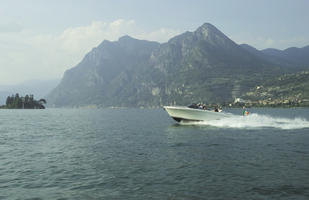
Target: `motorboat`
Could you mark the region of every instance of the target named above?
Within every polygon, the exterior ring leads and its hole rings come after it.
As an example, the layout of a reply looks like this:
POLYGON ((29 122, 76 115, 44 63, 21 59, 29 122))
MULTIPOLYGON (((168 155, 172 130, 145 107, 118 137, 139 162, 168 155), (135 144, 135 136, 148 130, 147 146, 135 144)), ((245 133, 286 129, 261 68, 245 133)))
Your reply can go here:
POLYGON ((232 113, 220 112, 220 110, 210 110, 203 108, 195 107, 175 106, 164 106, 164 108, 171 117, 178 122, 182 122, 199 121, 204 121, 217 120, 228 117, 232 117, 232 113))

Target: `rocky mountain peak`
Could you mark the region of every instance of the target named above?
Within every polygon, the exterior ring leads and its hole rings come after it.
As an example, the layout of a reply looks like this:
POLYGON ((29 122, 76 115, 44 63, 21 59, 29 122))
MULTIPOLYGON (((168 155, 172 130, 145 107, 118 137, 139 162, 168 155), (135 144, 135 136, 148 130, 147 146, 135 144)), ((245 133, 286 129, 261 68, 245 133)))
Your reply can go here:
POLYGON ((195 36, 200 40, 204 40, 211 44, 215 46, 228 48, 229 47, 235 47, 238 45, 231 40, 224 34, 213 25, 209 23, 205 23, 197 29, 194 33, 195 36))
POLYGON ((117 40, 120 42, 121 42, 135 41, 138 40, 128 35, 125 35, 121 37, 117 40))
POLYGON ((209 23, 205 23, 199 27, 196 31, 219 31, 215 26, 209 23))
POLYGON ((223 37, 227 37, 224 34, 213 25, 209 23, 204 23, 203 25, 198 28, 195 32, 196 35, 204 36, 205 38, 210 37, 216 35, 223 37))

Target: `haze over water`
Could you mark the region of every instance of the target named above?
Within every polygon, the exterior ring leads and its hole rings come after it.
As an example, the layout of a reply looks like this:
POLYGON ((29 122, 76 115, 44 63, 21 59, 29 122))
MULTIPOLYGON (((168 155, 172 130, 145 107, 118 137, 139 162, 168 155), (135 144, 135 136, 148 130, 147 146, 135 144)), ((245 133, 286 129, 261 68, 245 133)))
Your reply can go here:
MULTIPOLYGON (((57 109, 35 110, 0 110, 0 199, 309 199, 309 193, 309 130, 309 109, 297 108, 299 109, 252 109, 249 117, 236 116, 230 120, 213 122, 209 124, 178 125, 161 109, 57 109)), ((242 111, 234 108, 231 112, 238 114, 242 111)))

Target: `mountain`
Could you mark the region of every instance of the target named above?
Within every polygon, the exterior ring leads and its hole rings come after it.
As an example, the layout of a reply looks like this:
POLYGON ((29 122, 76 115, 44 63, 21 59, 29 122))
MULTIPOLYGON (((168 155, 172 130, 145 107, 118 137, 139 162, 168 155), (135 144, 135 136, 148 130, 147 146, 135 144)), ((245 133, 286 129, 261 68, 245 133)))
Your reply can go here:
POLYGON ((33 94, 36 99, 44 98, 47 95, 59 84, 60 80, 56 79, 54 80, 29 80, 17 85, 0 85, 0 105, 1 105, 5 104, 6 98, 9 96, 14 95, 19 92, 19 95, 24 96, 27 94, 33 94))
POLYGON ((260 51, 253 47, 247 44, 241 44, 240 46, 252 54, 270 62, 280 66, 285 67, 288 72, 302 71, 303 70, 309 69, 309 46, 304 46, 306 47, 300 48, 292 47, 284 50, 280 50, 271 48, 265 49, 260 51))
POLYGON ((48 102, 55 106, 79 106, 96 105, 104 107, 112 106, 147 107, 177 104, 183 105, 200 101, 211 103, 220 103, 230 101, 269 79, 279 76, 286 72, 285 68, 280 65, 254 53, 235 43, 210 23, 206 23, 193 32, 186 32, 171 39, 167 42, 162 44, 132 38, 125 36, 114 42, 104 41, 96 48, 89 52, 79 64, 66 72, 60 83, 47 97, 48 102))
POLYGON ((95 104, 113 105, 114 98, 117 98, 117 93, 123 93, 127 91, 121 91, 125 85, 135 80, 138 72, 148 65, 148 61, 151 54, 155 49, 159 48, 160 44, 156 42, 151 42, 132 38, 128 36, 123 36, 117 42, 104 41, 85 56, 83 60, 75 67, 66 71, 61 82, 51 93, 48 97, 48 101, 57 106, 77 106, 95 104))
POLYGON ((161 80, 160 91, 164 91, 157 97, 162 99, 162 104, 187 104, 191 102, 202 101, 206 101, 212 103, 230 101, 235 97, 239 96, 242 91, 246 91, 253 86, 262 81, 266 78, 280 73, 279 67, 274 66, 270 63, 259 58, 246 51, 226 36, 212 25, 206 23, 200 27, 194 32, 187 32, 173 38, 166 43, 161 45, 159 49, 153 53, 151 59, 153 67, 159 70, 161 80))

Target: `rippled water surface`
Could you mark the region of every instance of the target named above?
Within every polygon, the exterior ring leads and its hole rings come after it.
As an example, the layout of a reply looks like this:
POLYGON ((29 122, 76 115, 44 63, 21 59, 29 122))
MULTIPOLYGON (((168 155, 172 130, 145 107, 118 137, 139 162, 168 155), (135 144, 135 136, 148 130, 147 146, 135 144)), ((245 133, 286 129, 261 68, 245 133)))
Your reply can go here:
MULTIPOLYGON (((35 110, 0 110, 0 199, 191 199, 309 199, 309 109, 297 109, 252 109, 249 118, 236 116, 232 119, 213 122, 187 125, 178 125, 161 109, 57 109, 35 110)), ((242 111, 235 109, 230 111, 238 114, 242 111)))

